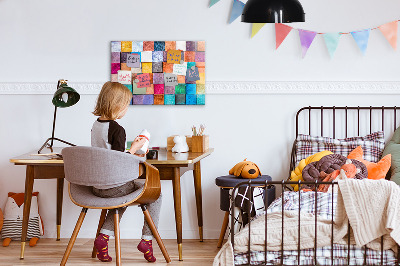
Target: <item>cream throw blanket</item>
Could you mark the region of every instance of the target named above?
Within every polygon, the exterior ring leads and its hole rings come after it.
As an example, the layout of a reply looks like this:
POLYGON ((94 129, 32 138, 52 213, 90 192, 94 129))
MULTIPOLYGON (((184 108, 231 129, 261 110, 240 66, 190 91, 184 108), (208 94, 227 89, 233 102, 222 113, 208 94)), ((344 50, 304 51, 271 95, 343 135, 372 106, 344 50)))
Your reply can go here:
MULTIPOLYGON (((384 235, 384 249, 395 249, 396 243, 400 243, 400 188, 393 182, 385 180, 365 180, 346 179, 338 181, 339 186, 334 229, 334 243, 341 244, 346 244, 348 225, 349 220, 352 229, 351 243, 360 246, 366 245, 370 248, 380 250, 380 237, 384 235)), ((300 249, 314 248, 315 216, 308 213, 300 213, 301 224, 298 228, 298 211, 284 211, 284 250, 297 250, 298 236, 299 229, 301 236, 300 249)), ((281 247, 281 238, 282 212, 268 214, 268 221, 267 248, 271 251, 279 251, 281 247)), ((263 215, 251 223, 251 251, 264 251, 265 239, 265 216, 263 215)), ((317 247, 330 246, 331 236, 331 221, 317 217, 317 247)), ((213 266, 234 265, 234 253, 229 240, 221 249, 214 260, 213 266)), ((246 252, 248 243, 248 225, 243 230, 235 235, 235 252, 246 252)))

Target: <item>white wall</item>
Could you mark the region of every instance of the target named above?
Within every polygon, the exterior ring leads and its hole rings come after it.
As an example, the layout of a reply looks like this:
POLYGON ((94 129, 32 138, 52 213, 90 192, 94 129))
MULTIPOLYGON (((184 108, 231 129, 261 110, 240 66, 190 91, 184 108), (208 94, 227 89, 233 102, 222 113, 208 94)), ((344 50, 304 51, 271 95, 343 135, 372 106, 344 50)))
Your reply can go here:
MULTIPOLYGON (((250 41, 251 26, 237 21, 231 25, 227 24, 231 0, 222 0, 211 9, 207 8, 208 0, 93 1, 58 1, 0 0, 0 30, 1 46, 0 83, 37 82, 55 82, 62 77, 74 82, 103 82, 109 80, 109 45, 111 40, 205 40, 207 47, 207 81, 334 81, 398 81, 399 52, 393 51, 380 32, 373 30, 366 56, 362 57, 350 35, 343 36, 335 58, 330 60, 321 36, 317 37, 305 59, 301 59, 298 32, 292 32, 278 51, 274 50, 275 43, 273 25, 267 25, 250 41)), ((246 157, 258 163, 263 174, 270 174, 276 181, 284 178, 288 170, 290 147, 294 137, 294 114, 300 107, 311 105, 398 105, 399 95, 357 95, 353 94, 339 95, 300 94, 207 95, 206 106, 182 107, 133 106, 120 122, 126 128, 128 139, 132 139, 141 129, 146 128, 152 133, 154 146, 165 146, 167 136, 178 133, 189 134, 192 124, 206 123, 214 153, 202 163, 204 229, 206 238, 218 238, 223 215, 219 208, 219 192, 214 182, 215 177, 226 174, 235 163, 246 157)), ((37 95, 33 91, 32 95, 0 94, 0 207, 4 207, 7 191, 22 192, 24 187, 25 168, 8 163, 9 158, 38 148, 50 134, 53 108, 50 102, 51 95, 37 95)), ((397 19, 400 3, 395 1, 354 0, 350 2, 341 0, 330 3, 325 1, 303 0, 307 22, 293 27, 322 31, 347 31, 373 27, 397 19)), ((74 107, 59 110, 56 136, 79 145, 89 145, 91 124, 95 118, 91 114, 97 95, 82 95, 81 101, 74 107)), ((46 237, 55 237, 56 180, 40 180, 35 182, 34 190, 40 192, 40 209, 46 228, 46 237)), ((197 222, 192 177, 189 172, 182 177, 183 237, 197 238, 197 222)), ((159 228, 163 238, 175 238, 175 227, 171 182, 162 181, 164 199, 159 228)), ((121 223, 123 238, 139 238, 142 219, 138 208, 130 208, 121 223)), ((70 237, 80 209, 71 203, 65 189, 62 237, 70 237)), ((81 231, 79 237, 92 237, 97 223, 99 212, 90 211, 81 231)))

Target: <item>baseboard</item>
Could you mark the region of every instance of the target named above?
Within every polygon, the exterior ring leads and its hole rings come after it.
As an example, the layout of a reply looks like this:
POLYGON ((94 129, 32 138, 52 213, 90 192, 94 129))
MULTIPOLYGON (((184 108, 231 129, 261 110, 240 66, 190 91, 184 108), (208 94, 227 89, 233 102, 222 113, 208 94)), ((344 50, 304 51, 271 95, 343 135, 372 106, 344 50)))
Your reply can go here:
MULTIPOLYGON (((231 94, 233 95, 238 94, 400 94, 400 81, 270 81, 208 81, 206 85, 206 95, 231 94)), ((6 95, 23 94, 32 95, 49 94, 53 94, 56 86, 56 82, 50 83, 33 82, 31 83, 0 83, 0 94, 6 95)), ((72 82, 68 84, 74 88, 82 95, 97 95, 101 88, 103 82, 86 82, 74 83, 72 82)))

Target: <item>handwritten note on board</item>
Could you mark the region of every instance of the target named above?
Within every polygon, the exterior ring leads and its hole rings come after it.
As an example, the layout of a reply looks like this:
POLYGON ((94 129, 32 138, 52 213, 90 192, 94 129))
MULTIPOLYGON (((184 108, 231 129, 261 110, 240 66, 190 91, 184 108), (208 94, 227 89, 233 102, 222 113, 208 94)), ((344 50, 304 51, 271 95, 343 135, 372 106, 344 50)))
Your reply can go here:
POLYGON ((186 62, 182 64, 174 64, 173 67, 173 74, 179 75, 183 75, 186 76, 187 68, 187 62, 186 62))
POLYGON ((174 87, 174 86, 178 85, 178 80, 177 75, 168 73, 164 73, 164 78, 165 86, 170 86, 174 87))
POLYGON ((168 50, 167 53, 167 63, 180 64, 181 59, 181 55, 183 53, 179 50, 168 50))
POLYGON ((193 66, 187 69, 187 73, 186 80, 190 82, 193 81, 195 81, 200 80, 198 68, 195 66, 193 66))
POLYGON ((151 85, 150 82, 150 74, 148 73, 144 73, 146 74, 141 74, 136 76, 136 77, 139 82, 137 82, 137 87, 140 88, 149 87, 151 85))
POLYGON ((139 68, 140 66, 140 54, 138 53, 132 53, 127 55, 127 66, 133 68, 139 68))
POLYGON ((132 72, 127 70, 119 70, 118 73, 118 82, 120 82, 122 84, 131 84, 132 76, 132 72))

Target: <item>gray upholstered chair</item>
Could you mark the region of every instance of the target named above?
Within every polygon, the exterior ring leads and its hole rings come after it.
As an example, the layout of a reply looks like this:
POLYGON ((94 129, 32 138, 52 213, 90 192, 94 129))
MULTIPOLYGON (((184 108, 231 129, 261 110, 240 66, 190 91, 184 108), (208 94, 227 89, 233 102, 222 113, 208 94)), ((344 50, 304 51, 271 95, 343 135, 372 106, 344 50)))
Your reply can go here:
MULTIPOLYGON (((102 226, 108 209, 115 209, 126 206, 135 204, 140 206, 156 240, 168 264, 171 261, 163 243, 151 217, 144 204, 154 202, 160 196, 161 188, 159 173, 157 169, 140 158, 136 156, 118 151, 108 150, 103 148, 87 147, 76 147, 63 148, 62 153, 64 164, 65 179, 69 181, 69 192, 70 198, 74 204, 83 208, 71 237, 60 265, 65 265, 69 256, 88 209, 102 209, 96 236, 97 237, 102 226), (145 180, 139 180, 145 182, 144 187, 126 196, 114 198, 103 198, 95 196, 91 190, 91 186, 116 185, 132 180, 132 176, 145 176, 145 180)), ((121 260, 119 216, 117 209, 114 218, 115 238, 116 265, 121 265, 121 260)), ((92 257, 96 256, 96 251, 93 247, 92 257)))

